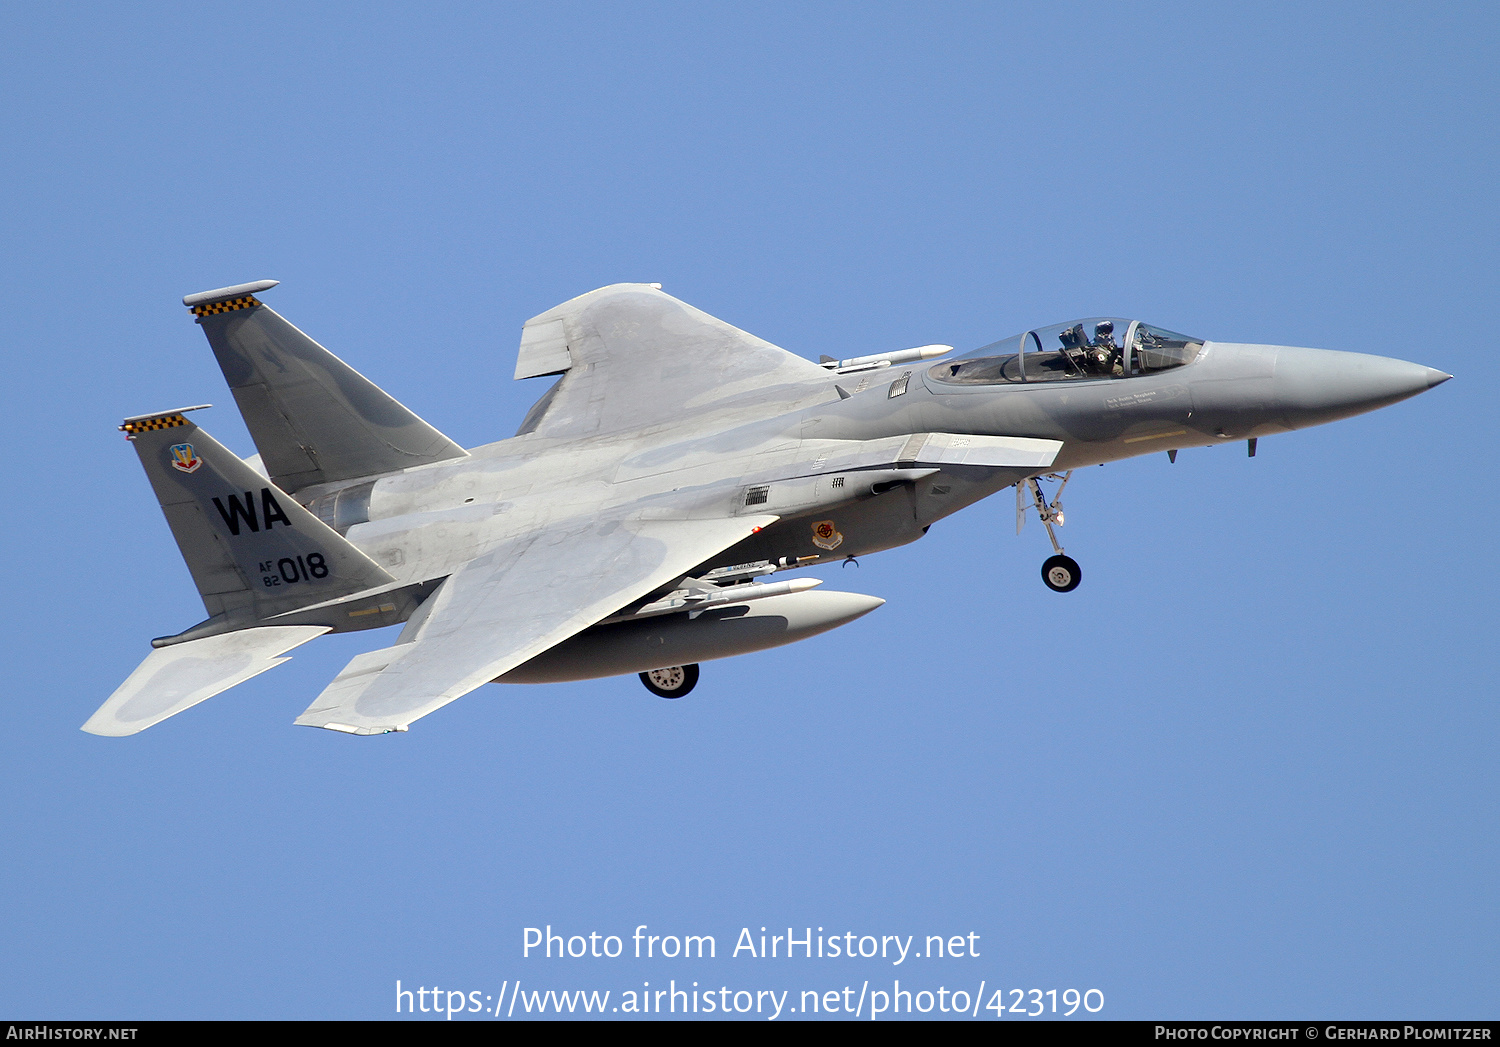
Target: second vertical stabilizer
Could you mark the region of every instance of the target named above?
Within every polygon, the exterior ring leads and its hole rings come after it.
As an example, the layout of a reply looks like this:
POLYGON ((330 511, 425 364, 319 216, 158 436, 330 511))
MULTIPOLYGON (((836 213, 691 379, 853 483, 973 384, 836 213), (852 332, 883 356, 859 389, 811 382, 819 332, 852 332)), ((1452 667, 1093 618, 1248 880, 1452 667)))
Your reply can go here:
POLYGON ((260 281, 187 296, 184 300, 202 326, 271 478, 284 490, 294 492, 312 485, 364 477, 466 456, 463 449, 258 300, 254 293, 274 285, 274 281, 260 281))

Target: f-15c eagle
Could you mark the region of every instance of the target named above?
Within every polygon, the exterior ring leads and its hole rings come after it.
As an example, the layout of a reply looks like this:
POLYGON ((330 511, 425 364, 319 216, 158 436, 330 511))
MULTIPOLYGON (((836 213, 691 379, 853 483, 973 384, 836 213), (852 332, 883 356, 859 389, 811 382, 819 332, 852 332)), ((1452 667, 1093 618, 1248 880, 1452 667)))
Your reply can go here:
POLYGON ((515 377, 559 376, 509 439, 466 451, 293 326, 255 297, 277 283, 267 280, 189 295, 183 300, 205 332, 259 452, 243 461, 193 423, 187 408, 126 419, 121 428, 136 449, 209 615, 187 631, 151 641, 154 650, 82 728, 97 735, 131 735, 282 662, 286 651, 324 634, 405 624, 393 644, 355 657, 294 722, 359 735, 392 733, 490 681, 528 683, 638 673, 654 693, 677 698, 695 685, 699 662, 793 642, 852 621, 883 603, 873 596, 816 590, 816 579, 761 580, 792 569, 896 547, 921 537, 932 523, 1008 486, 1017 489, 1017 525, 1034 508, 1053 542, 1042 579, 1057 592, 1075 588, 1082 572, 1057 542, 1061 488, 1074 468, 1165 450, 1256 438, 1354 415, 1410 397, 1451 377, 1434 369, 1383 357, 1303 348, 1211 342, 1125 319, 1099 318, 1041 328, 941 362, 947 345, 813 364, 643 284, 615 284, 575 298, 524 323, 515 377))

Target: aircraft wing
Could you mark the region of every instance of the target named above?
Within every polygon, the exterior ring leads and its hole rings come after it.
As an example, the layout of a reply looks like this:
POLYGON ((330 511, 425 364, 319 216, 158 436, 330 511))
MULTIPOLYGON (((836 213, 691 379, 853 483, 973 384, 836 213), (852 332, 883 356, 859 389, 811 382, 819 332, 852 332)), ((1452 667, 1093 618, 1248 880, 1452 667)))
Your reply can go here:
POLYGON ((403 731, 416 720, 511 670, 633 601, 678 578, 709 557, 775 521, 775 516, 698 520, 648 519, 639 512, 626 516, 580 518, 512 539, 469 562, 448 578, 414 615, 397 645, 356 656, 295 723, 364 735, 403 731))
POLYGON ((534 410, 522 429, 543 436, 580 436, 669 424, 677 426, 699 413, 714 412, 720 423, 738 407, 753 409, 758 417, 788 408, 806 399, 825 400, 832 394, 832 373, 821 367, 667 295, 653 284, 617 284, 577 297, 529 320, 523 327, 515 378, 562 373, 561 381, 534 410))

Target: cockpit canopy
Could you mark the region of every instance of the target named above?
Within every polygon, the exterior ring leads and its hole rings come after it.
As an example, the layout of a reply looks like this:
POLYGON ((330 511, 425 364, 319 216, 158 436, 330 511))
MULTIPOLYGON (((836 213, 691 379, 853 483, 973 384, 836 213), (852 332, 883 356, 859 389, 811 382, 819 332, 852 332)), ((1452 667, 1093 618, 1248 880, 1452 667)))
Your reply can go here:
POLYGON ((1158 372, 1192 362, 1202 349, 1203 340, 1126 319, 1098 317, 1040 328, 996 342, 930 368, 929 375, 940 382, 959 384, 1032 383, 1068 380, 1131 377, 1158 372))

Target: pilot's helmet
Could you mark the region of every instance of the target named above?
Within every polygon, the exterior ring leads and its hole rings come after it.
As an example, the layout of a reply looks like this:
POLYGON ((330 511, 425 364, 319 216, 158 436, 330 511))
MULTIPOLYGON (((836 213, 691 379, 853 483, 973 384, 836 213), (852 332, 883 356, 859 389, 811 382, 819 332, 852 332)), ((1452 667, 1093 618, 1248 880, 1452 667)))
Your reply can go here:
POLYGON ((1112 334, 1113 330, 1113 323, 1109 320, 1103 320, 1096 324, 1095 331, 1096 336, 1102 336, 1112 334))

